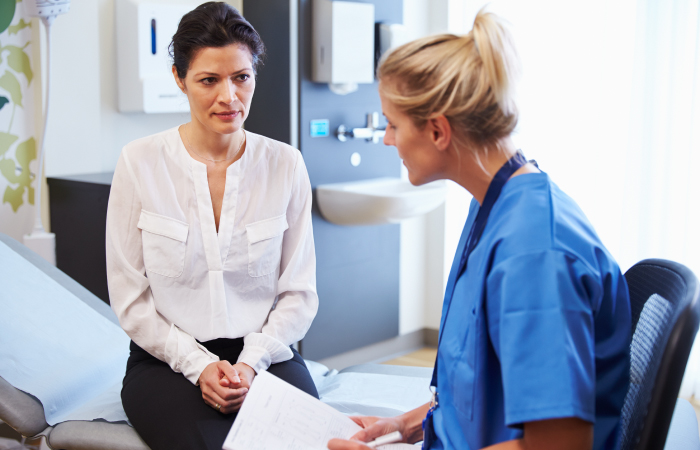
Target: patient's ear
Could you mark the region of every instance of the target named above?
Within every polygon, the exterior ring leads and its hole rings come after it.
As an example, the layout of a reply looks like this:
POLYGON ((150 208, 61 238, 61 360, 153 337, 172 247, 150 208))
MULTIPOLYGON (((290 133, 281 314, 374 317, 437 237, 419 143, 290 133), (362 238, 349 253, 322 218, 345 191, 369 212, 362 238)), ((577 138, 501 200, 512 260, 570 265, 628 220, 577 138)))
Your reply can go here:
POLYGON ((175 64, 174 66, 173 64, 171 69, 176 82, 178 86, 184 94, 185 92, 185 86, 184 81, 179 78, 175 64))

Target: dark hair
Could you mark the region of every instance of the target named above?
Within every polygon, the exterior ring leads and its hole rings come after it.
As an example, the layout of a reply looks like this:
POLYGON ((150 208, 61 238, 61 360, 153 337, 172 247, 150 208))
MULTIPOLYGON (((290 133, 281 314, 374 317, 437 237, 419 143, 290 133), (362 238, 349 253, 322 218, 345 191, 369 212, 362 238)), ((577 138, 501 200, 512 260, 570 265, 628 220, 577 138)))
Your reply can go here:
POLYGON ((206 2, 183 16, 169 46, 169 52, 177 71, 178 77, 184 79, 194 57, 199 50, 209 47, 223 47, 233 44, 243 44, 248 48, 252 56, 253 69, 255 73, 264 55, 265 47, 258 33, 246 19, 233 7, 223 2, 206 2))

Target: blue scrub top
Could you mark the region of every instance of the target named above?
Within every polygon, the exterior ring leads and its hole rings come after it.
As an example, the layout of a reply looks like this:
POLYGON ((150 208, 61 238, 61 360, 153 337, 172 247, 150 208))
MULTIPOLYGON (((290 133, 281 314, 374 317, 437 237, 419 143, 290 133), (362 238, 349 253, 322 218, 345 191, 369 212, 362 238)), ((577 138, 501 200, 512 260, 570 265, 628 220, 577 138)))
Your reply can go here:
POLYGON ((618 448, 621 409, 629 383, 629 349, 631 337, 631 316, 628 288, 617 264, 603 245, 579 207, 551 181, 546 173, 517 175, 506 183, 489 217, 481 239, 469 257, 466 271, 456 280, 456 272, 469 232, 480 204, 472 202, 448 281, 441 320, 438 371, 439 406, 433 416, 437 442, 430 448, 471 450, 522 437, 522 425, 527 422, 556 418, 576 417, 594 424, 594 450, 618 448), (452 302, 446 318, 446 308, 451 296, 452 302))

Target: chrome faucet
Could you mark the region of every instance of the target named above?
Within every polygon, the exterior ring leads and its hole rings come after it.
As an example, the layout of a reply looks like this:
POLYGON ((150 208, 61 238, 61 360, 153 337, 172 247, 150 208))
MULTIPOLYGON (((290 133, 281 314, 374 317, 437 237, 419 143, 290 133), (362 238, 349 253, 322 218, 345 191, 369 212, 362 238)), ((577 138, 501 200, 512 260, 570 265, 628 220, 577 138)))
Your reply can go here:
POLYGON ((336 132, 336 136, 342 143, 350 139, 364 139, 368 142, 377 143, 382 140, 385 134, 385 129, 378 129, 379 121, 379 112, 374 112, 367 115, 367 126, 364 128, 357 128, 349 129, 344 125, 339 126, 336 132))

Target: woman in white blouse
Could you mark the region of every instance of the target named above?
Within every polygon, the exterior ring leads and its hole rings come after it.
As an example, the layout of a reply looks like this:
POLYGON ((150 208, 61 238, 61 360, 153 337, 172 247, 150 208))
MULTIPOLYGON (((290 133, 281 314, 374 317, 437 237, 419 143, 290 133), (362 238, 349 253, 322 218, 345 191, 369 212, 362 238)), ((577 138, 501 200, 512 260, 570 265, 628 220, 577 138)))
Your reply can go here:
POLYGON ((304 337, 319 307, 315 284, 315 259, 311 220, 311 188, 300 152, 290 146, 243 130, 255 88, 255 69, 265 49, 256 31, 234 8, 222 2, 205 3, 183 17, 171 45, 175 80, 188 97, 191 113, 190 123, 133 142, 124 147, 114 174, 107 216, 107 267, 111 305, 132 342, 122 393, 123 406, 132 424, 152 450, 220 448, 255 375, 265 369, 317 397, 317 392, 301 356, 289 346, 304 337))

